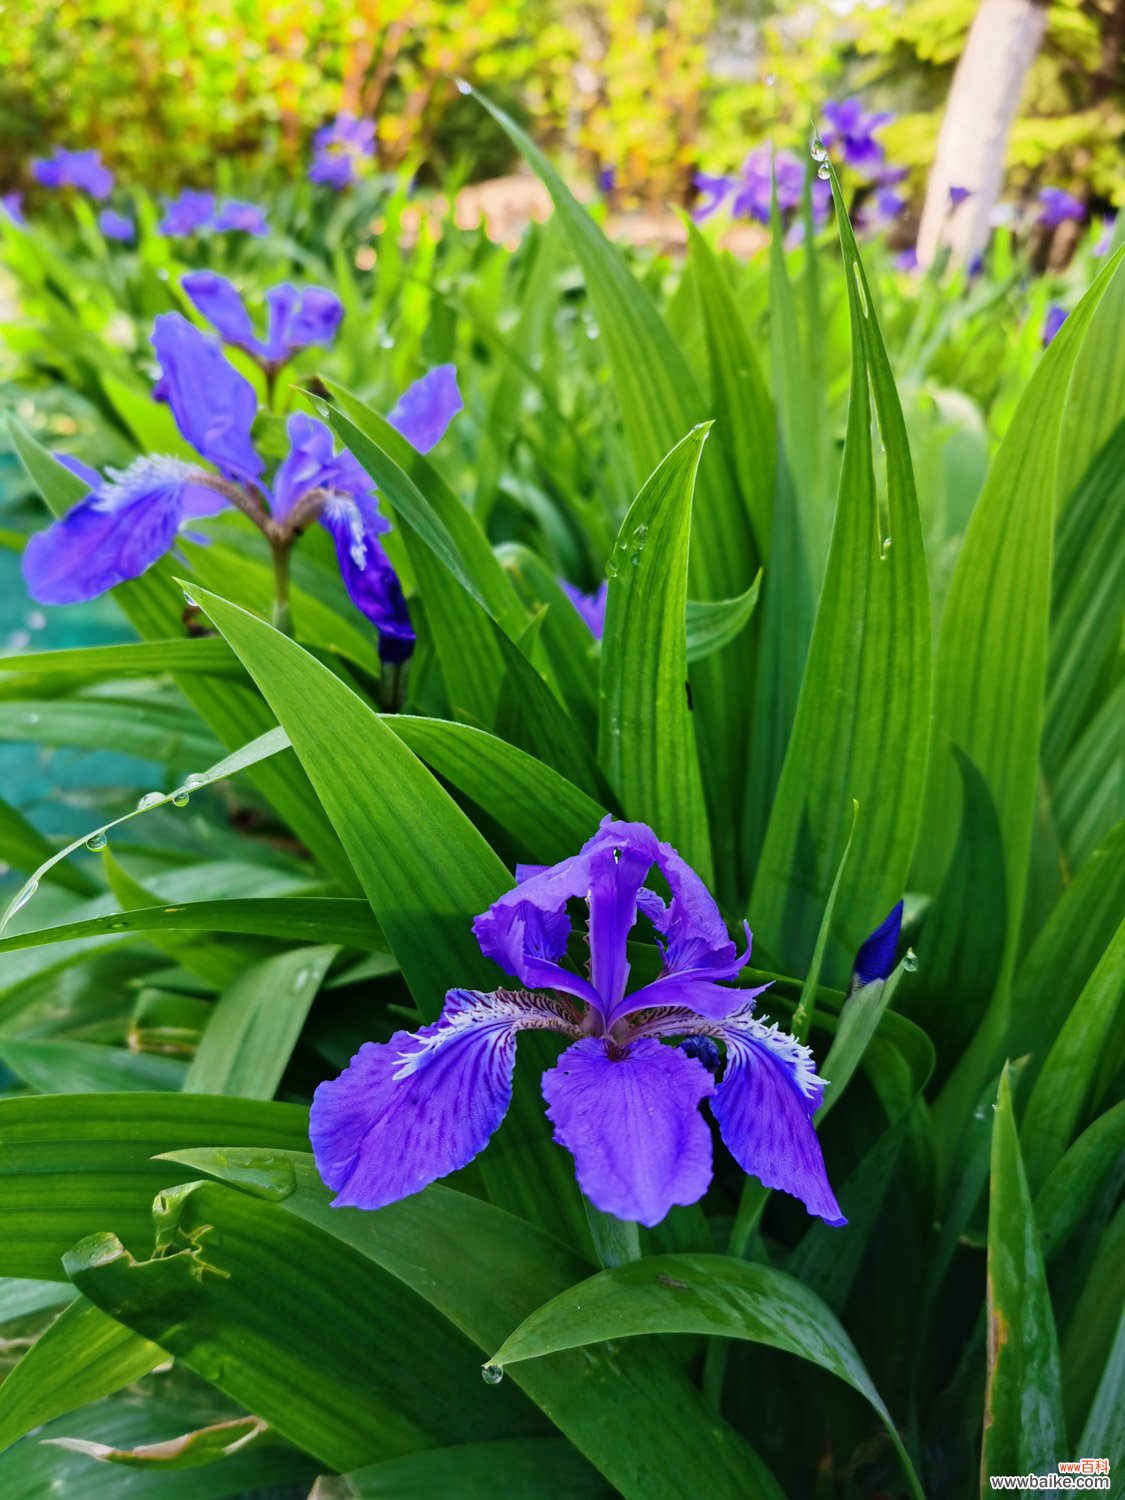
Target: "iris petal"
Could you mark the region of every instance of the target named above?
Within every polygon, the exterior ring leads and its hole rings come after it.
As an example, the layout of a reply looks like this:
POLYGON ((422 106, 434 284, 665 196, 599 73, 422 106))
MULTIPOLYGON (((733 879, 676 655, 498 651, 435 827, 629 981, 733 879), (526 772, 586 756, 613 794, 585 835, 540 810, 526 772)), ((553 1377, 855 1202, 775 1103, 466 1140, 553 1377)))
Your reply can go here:
POLYGON ((572 1153, 581 1190, 603 1212, 651 1226, 661 1221, 673 1206, 695 1203, 706 1191, 712 1176, 711 1136, 698 1107, 701 1100, 714 1092, 714 1080, 700 1063, 683 1052, 647 1038, 635 1041, 614 1056, 603 1041, 587 1037, 566 1050, 542 1081, 555 1140, 572 1153))
POLYGON ((448 364, 435 367, 409 387, 388 415, 387 421, 421 453, 428 453, 441 438, 453 417, 461 410, 463 405, 457 383, 455 365, 448 364))
POLYGON ((812 1117, 820 1105, 824 1083, 817 1077, 810 1050, 786 1033, 755 1018, 748 1005, 727 1018, 716 1031, 726 1043, 727 1061, 723 1079, 710 1104, 725 1145, 743 1170, 758 1177, 765 1186, 792 1194, 803 1202, 809 1212, 838 1227, 846 1222, 829 1184, 812 1117))
POLYGON ((182 435, 195 449, 233 479, 254 481, 263 473, 263 464, 252 443, 251 432, 259 406, 253 387, 228 361, 218 345, 176 312, 156 317, 151 340, 162 369, 161 387, 182 435))
POLYGON ((41 604, 58 605, 84 602, 98 596, 122 582, 137 578, 172 548, 183 515, 185 491, 204 488, 187 483, 188 466, 173 460, 145 460, 134 465, 118 479, 85 498, 57 523, 28 539, 21 566, 30 596, 41 604))
POLYGON ((550 1029, 573 1035, 573 1023, 561 1006, 540 998, 501 991, 490 994, 459 990, 449 992, 440 1021, 415 1033, 397 1032, 387 1044, 366 1043, 339 1077, 316 1088, 311 1112, 310 1135, 318 1171, 336 1195, 334 1205, 376 1209, 398 1200, 463 1167, 484 1148, 506 1114, 511 1098, 517 1032, 523 1028, 550 1029))

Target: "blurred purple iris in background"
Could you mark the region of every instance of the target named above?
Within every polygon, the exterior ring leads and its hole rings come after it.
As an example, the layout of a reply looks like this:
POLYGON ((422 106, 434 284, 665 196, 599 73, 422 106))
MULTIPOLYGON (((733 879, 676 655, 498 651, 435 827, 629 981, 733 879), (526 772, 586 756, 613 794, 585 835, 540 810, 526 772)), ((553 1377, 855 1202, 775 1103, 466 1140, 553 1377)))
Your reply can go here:
POLYGON ((600 1211, 653 1226, 675 1206, 695 1203, 707 1190, 712 1176, 712 1138, 698 1105, 707 1097, 723 1140, 740 1166, 770 1187, 790 1193, 832 1225, 845 1223, 829 1183, 812 1121, 824 1091, 808 1047, 753 1014, 760 990, 729 986, 750 957, 739 953, 706 886, 679 854, 644 825, 606 819, 578 854, 551 867, 521 867, 516 885, 473 922, 481 951, 524 987, 487 993, 452 989, 437 1022, 361 1048, 342 1075, 316 1089, 309 1128, 317 1166, 339 1205, 377 1210, 464 1166, 486 1146, 511 1101, 517 1033, 528 1028, 552 1031, 571 1042, 542 1081, 555 1140, 573 1154, 580 1188, 600 1211), (657 978, 628 992, 630 934, 641 916, 653 928, 663 964, 657 978), (587 906, 588 972, 582 975, 565 962, 572 934, 571 901, 587 906), (652 873, 668 889, 670 902, 644 883, 652 873), (706 1063, 720 1064, 719 1043, 725 1050, 725 1069, 718 1083, 706 1063))
POLYGON ((137 235, 134 221, 126 215, 111 209, 105 209, 98 215, 98 225, 104 237, 123 243, 132 243, 137 235))
POLYGON ((608 581, 603 580, 594 593, 587 593, 564 579, 559 579, 560 585, 595 639, 601 641, 604 631, 607 599, 608 595, 608 581))
POLYGON ((954 185, 949 187, 948 192, 948 199, 950 208, 954 209, 958 207, 972 195, 972 190, 963 186, 954 185))
MULTIPOLYGON (((761 146, 749 153, 738 172, 724 175, 698 173, 693 182, 703 200, 694 211, 695 222, 704 221, 725 206, 734 219, 752 219, 767 226, 770 220, 772 174, 776 174, 779 212, 784 216, 799 207, 808 166, 792 152, 785 150, 775 152, 768 146, 761 146)), ((814 220, 822 223, 831 199, 831 189, 827 182, 814 177, 811 188, 814 220)))
POLYGON ((104 199, 111 192, 114 182, 114 175, 102 162, 100 152, 92 149, 73 151, 58 147, 51 156, 32 162, 32 171, 35 178, 43 187, 54 189, 72 187, 96 199, 104 199))
POLYGON ((881 143, 875 139, 875 132, 892 120, 895 116, 889 112, 866 112, 859 97, 850 97, 842 101, 828 100, 823 107, 820 139, 826 149, 836 148, 846 165, 863 175, 872 176, 884 162, 885 152, 881 143))
POLYGON ((244 232, 256 237, 263 237, 269 233, 269 226, 261 207, 242 200, 230 199, 218 202, 212 192, 185 190, 176 198, 165 202, 164 213, 158 228, 160 233, 169 237, 187 237, 204 231, 225 232, 244 232))
POLYGON ((26 222, 23 211, 23 201, 22 194, 16 190, 0 195, 0 211, 11 223, 21 226, 26 222))
MULTIPOLYGON (((91 492, 62 519, 28 540, 22 567, 30 596, 42 604, 83 602, 145 572, 174 546, 181 526, 234 505, 245 512, 285 558, 299 534, 317 519, 333 536, 345 587, 357 608, 377 627, 381 657, 399 663, 412 653, 414 635, 401 587, 378 538, 390 525, 379 513, 372 481, 349 453, 334 453, 332 436, 325 424, 300 412, 287 419, 288 450, 269 487, 263 480, 265 465, 251 437, 259 406, 252 386, 229 362, 218 345, 176 312, 157 317, 151 338, 161 369, 160 389, 184 438, 219 475, 189 461, 149 455, 104 480, 89 468, 69 464, 88 484, 91 492)), ((440 366, 414 384, 388 416, 390 423, 422 452, 432 447, 461 405, 453 366, 440 366)))
POLYGON ((262 209, 256 205, 242 200, 228 199, 219 205, 211 227, 217 232, 242 232, 257 237, 263 237, 269 234, 269 224, 262 209))
POLYGON ((1038 196, 1040 211, 1037 222, 1044 228, 1053 229, 1068 221, 1081 221, 1085 216, 1085 205, 1075 196, 1060 188, 1050 186, 1040 189, 1038 196))
POLYGON ((259 338, 243 299, 230 281, 214 272, 205 270, 190 273, 182 279, 183 289, 197 309, 213 326, 225 342, 248 352, 270 373, 274 374, 300 350, 313 345, 329 345, 335 337, 344 313, 343 305, 333 292, 315 285, 301 290, 286 282, 267 290, 265 298, 268 310, 266 339, 259 338))
POLYGON ((1048 310, 1041 332, 1041 340, 1044 347, 1050 344, 1059 332, 1068 315, 1068 310, 1057 304, 1052 304, 1048 310))
POLYGON ((175 198, 165 202, 163 216, 158 227, 161 234, 170 237, 187 237, 209 226, 215 211, 215 199, 212 193, 186 189, 175 198))
POLYGON ((375 124, 371 118, 360 118, 348 112, 341 112, 333 121, 319 129, 313 136, 313 160, 308 173, 310 181, 341 191, 356 180, 356 163, 361 158, 374 156, 375 150, 375 124))

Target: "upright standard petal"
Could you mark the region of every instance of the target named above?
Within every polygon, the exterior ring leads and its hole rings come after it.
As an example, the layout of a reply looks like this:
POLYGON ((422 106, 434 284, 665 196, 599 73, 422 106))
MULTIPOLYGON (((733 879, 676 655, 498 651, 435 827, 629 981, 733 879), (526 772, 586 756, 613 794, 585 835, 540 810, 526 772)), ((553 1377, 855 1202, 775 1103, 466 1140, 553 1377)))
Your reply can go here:
POLYGON ((157 316, 151 340, 162 370, 161 390, 185 439, 231 479, 254 482, 263 473, 263 464, 252 443, 251 430, 259 407, 252 385, 231 366, 218 345, 176 312, 157 316))
POLYGON ((412 1194, 466 1165, 485 1147, 507 1111, 511 1097, 517 1032, 531 1027, 575 1034, 572 1020, 561 1007, 543 998, 500 991, 490 994, 451 990, 439 1021, 414 1033, 398 1032, 386 1044, 366 1043, 339 1077, 316 1088, 311 1111, 310 1136, 318 1172, 336 1195, 333 1205, 377 1209, 412 1194))
POLYGON ((182 281, 182 288, 198 311, 209 321, 225 342, 249 349, 253 352, 263 352, 264 347, 256 336, 250 316, 240 294, 228 279, 208 270, 190 272, 182 281))
POLYGON ((699 1111, 700 1101, 714 1092, 714 1080, 703 1065, 682 1051, 649 1039, 636 1040, 623 1049, 612 1049, 599 1039, 585 1038, 566 1050, 542 1081, 555 1140, 572 1153, 581 1190, 601 1211, 649 1226, 659 1223, 673 1206, 695 1203, 708 1188, 712 1173, 711 1135, 699 1111))
POLYGON ((30 596, 39 603, 54 605, 79 603, 95 598, 118 584, 141 575, 172 548, 184 511, 185 492, 203 487, 191 484, 192 466, 167 458, 143 458, 75 506, 65 517, 28 540, 21 565, 30 596))
POLYGON ((331 343, 345 312, 336 295, 324 287, 312 286, 300 291, 289 283, 284 283, 269 290, 266 295, 269 310, 268 331, 265 354, 270 360, 281 362, 290 358, 295 352, 310 345, 331 343))
POLYGON ((743 1170, 758 1177, 765 1186, 792 1194, 803 1202, 809 1212, 836 1226, 846 1223, 827 1179, 821 1148, 811 1120, 821 1102, 823 1082, 817 1077, 811 1051, 790 1035, 756 1018, 748 1005, 729 1015, 715 1031, 726 1044, 727 1060, 723 1078, 710 1104, 725 1145, 743 1170))
POLYGON ((455 365, 447 364, 436 367, 411 385, 388 414, 388 422, 422 454, 429 452, 441 438, 453 417, 463 406, 457 383, 455 365))

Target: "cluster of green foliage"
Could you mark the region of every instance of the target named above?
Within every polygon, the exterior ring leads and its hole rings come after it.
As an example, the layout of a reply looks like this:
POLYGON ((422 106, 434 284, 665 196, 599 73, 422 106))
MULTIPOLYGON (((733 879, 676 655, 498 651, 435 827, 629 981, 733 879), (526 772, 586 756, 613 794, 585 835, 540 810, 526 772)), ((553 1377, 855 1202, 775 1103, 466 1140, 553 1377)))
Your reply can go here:
MULTIPOLYGON (((19 1359, 0 1388, 0 1490, 92 1494, 128 1493, 218 1500, 278 1484, 320 1495, 781 1496, 970 1495, 983 1475, 1040 1471, 1081 1453, 1121 1460, 1123 1035, 1120 1024, 1125 856, 1121 777, 1125 253, 1075 259, 1065 284, 1029 283, 1004 241, 975 282, 903 276, 877 243, 859 252, 849 224, 739 264, 694 232, 683 267, 618 251, 517 127, 499 120, 550 189, 556 213, 512 251, 409 212, 405 190, 384 203, 373 257, 348 217, 310 223, 300 196, 278 199, 270 239, 200 248, 251 294, 287 276, 333 284, 347 309, 338 345, 295 368, 282 405, 320 411, 376 480, 420 635, 404 714, 380 713, 375 639, 344 596, 327 536, 306 536, 294 564, 293 640, 270 628, 271 568, 261 537, 235 512, 113 596, 131 630, 124 644, 12 655, 0 662, 0 739, 128 754, 146 779, 106 795, 66 857, 20 809, 0 803, 0 849, 20 895, 0 943, 0 1327, 19 1359), (724 1164, 704 1202, 643 1233, 640 1260, 601 1269, 566 1154, 549 1139, 528 1044, 514 1111, 484 1157, 453 1179, 375 1214, 330 1209, 306 1140, 310 1090, 370 1039, 436 1016, 447 987, 497 982, 469 929, 521 860, 547 863, 573 853, 607 809, 649 822, 706 872, 731 922, 748 914, 775 1018, 803 1010, 830 1089, 820 1133, 849 1227, 830 1230, 724 1164), (434 457, 421 459, 380 418, 411 376, 454 360, 467 404, 434 457), (855 948, 905 891, 910 953, 890 976, 845 999, 855 948), (615 603, 600 651, 559 591, 559 574, 590 587, 608 572, 615 603), (1039 333, 1048 300, 1066 290, 1074 310, 1045 354, 1039 333)), ((147 332, 155 312, 186 310, 174 245, 146 231, 136 251, 105 245, 82 206, 76 232, 4 231, 21 305, 5 332, 13 446, 27 477, 9 488, 7 546, 83 489, 46 451, 59 443, 96 464, 179 447, 167 409, 152 402, 147 332)))

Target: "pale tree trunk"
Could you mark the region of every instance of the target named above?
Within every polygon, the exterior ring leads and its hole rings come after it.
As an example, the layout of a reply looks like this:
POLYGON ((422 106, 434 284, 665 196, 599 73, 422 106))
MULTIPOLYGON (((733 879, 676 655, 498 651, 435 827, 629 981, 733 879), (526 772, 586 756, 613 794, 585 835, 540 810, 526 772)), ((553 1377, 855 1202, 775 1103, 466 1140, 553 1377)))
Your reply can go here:
POLYGON ((989 234, 990 216, 1000 194, 1008 135, 1019 106, 1026 76, 1043 40, 1047 15, 1046 0, 982 0, 952 81, 929 180, 917 245, 919 263, 928 266, 943 247, 948 247, 952 264, 965 265, 984 249, 989 234), (971 194, 956 206, 950 205, 949 190, 955 187, 968 189, 971 194))

